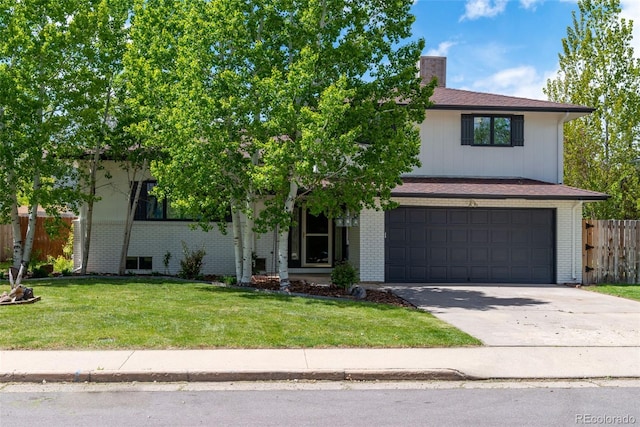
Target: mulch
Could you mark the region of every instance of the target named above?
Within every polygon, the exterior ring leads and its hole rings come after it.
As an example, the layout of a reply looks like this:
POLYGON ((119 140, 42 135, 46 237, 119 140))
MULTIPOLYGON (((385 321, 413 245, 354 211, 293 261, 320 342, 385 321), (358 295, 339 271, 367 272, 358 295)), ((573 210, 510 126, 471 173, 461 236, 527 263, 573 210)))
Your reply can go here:
MULTIPOLYGON (((317 284, 303 280, 291 280, 289 290, 293 294, 301 294, 324 297, 356 300, 346 289, 332 285, 317 284)), ((416 307, 405 300, 386 290, 372 289, 363 286, 366 290, 366 297, 361 301, 384 304, 401 307, 412 308, 416 307)), ((278 278, 256 278, 255 275, 249 287, 263 290, 276 291, 280 291, 280 284, 278 278)))

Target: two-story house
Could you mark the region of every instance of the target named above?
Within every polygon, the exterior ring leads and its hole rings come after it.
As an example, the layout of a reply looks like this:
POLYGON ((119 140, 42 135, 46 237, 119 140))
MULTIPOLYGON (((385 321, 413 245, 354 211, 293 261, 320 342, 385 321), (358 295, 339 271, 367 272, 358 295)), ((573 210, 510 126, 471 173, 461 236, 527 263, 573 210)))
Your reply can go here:
MULTIPOLYGON (((439 85, 431 98, 433 103, 420 127, 422 146, 420 156, 421 166, 402 178, 404 183, 391 193, 400 207, 386 212, 365 209, 359 216, 359 227, 339 227, 340 221, 311 215, 302 208, 297 208, 298 225, 290 231, 290 272, 329 272, 337 260, 348 258, 360 271, 361 281, 384 282, 464 282, 558 283, 582 281, 581 223, 582 203, 606 199, 606 195, 563 185, 563 123, 590 113, 592 109, 587 107, 452 89, 446 88, 446 58, 422 57, 420 67, 423 80, 437 77, 439 85)), ((166 201, 158 200, 147 192, 156 184, 150 176, 144 182, 141 200, 132 232, 128 268, 132 272, 165 272, 164 260, 169 253, 166 271, 174 275, 179 268, 183 241, 193 248, 204 248, 207 253, 203 272, 211 274, 234 274, 233 236, 221 234, 216 228, 207 233, 189 227, 189 223, 175 217, 166 201)), ((87 271, 112 273, 117 271, 128 198, 129 178, 117 165, 106 163, 113 178, 101 191, 101 200, 94 208, 93 239, 87 271)), ((259 268, 269 272, 277 272, 277 239, 274 232, 257 236, 255 245, 259 268)), ((76 243, 74 256, 78 267, 81 259, 80 245, 76 243)), ((76 224, 78 236, 82 223, 82 216, 76 224)))

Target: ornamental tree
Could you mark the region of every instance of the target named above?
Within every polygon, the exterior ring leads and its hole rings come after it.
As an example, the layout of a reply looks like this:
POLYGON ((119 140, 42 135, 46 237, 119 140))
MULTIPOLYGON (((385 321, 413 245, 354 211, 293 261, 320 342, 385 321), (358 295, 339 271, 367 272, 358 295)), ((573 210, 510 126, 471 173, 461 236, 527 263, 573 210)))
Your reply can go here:
POLYGON ((0 195, 0 219, 12 223, 14 239, 13 252, 14 267, 20 267, 20 275, 29 267, 38 207, 43 208, 50 215, 57 216, 62 209, 75 208, 82 197, 75 187, 77 176, 70 160, 77 147, 71 140, 75 130, 71 108, 84 95, 78 82, 80 77, 75 59, 80 55, 83 31, 75 31, 74 15, 80 4, 75 1, 54 1, 20 2, 9 0, 0 0, 0 114, 0 175, 3 191, 0 195), (22 240, 18 214, 19 201, 25 200, 29 208, 29 221, 25 241, 22 240))
POLYGON ((407 42, 414 19, 410 12, 413 0, 321 0, 193 1, 149 0, 140 1, 133 21, 132 42, 128 57, 132 82, 140 106, 154 118, 141 122, 137 128, 167 155, 152 165, 153 174, 159 179, 159 192, 169 197, 173 203, 206 221, 221 220, 231 209, 236 247, 236 272, 240 283, 250 281, 253 231, 278 230, 278 267, 282 288, 288 287, 288 234, 295 203, 303 203, 313 213, 335 217, 344 210, 391 207, 390 192, 400 181, 399 177, 417 165, 420 142, 416 124, 423 120, 433 85, 421 85, 416 66, 424 42, 407 42))

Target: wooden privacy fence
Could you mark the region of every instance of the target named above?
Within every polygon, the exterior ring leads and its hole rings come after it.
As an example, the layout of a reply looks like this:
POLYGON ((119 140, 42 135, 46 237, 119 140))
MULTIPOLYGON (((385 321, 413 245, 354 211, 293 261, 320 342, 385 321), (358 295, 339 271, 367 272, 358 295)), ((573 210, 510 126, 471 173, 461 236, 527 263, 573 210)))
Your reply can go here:
POLYGON ((628 283, 633 284, 640 283, 640 221, 636 220, 583 220, 583 283, 587 284, 608 283, 628 283))
MULTIPOLYGON (((32 252, 32 260, 46 260, 49 255, 55 258, 63 254, 63 248, 67 241, 71 230, 72 218, 63 217, 61 220, 67 226, 60 226, 59 231, 59 235, 52 238, 46 233, 46 224, 53 220, 45 217, 38 217, 36 223, 36 228, 32 252)), ((12 257, 13 239, 13 234, 11 224, 2 224, 0 227, 0 261, 5 261, 12 257)), ((28 217, 20 217, 22 235, 25 236, 28 223, 28 217)))

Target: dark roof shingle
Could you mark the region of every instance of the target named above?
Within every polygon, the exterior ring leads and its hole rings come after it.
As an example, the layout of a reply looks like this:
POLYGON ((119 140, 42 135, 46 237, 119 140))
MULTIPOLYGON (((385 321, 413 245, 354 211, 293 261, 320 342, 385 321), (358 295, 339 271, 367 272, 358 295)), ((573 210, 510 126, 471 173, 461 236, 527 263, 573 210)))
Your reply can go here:
POLYGON ((562 200, 574 200, 591 201, 606 200, 609 196, 603 193, 581 189, 560 184, 555 184, 529 179, 498 179, 476 178, 427 178, 407 177, 402 179, 403 184, 396 187, 392 192, 393 197, 455 198, 494 199, 562 200))
POLYGON ((436 87, 433 94, 430 99, 433 104, 432 109, 450 109, 467 110, 471 109, 482 110, 534 111, 553 112, 590 113, 595 109, 579 105, 559 103, 547 101, 478 92, 440 87, 436 87))

